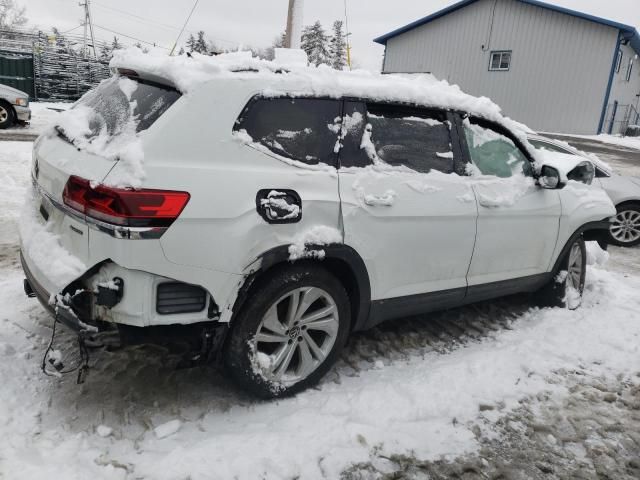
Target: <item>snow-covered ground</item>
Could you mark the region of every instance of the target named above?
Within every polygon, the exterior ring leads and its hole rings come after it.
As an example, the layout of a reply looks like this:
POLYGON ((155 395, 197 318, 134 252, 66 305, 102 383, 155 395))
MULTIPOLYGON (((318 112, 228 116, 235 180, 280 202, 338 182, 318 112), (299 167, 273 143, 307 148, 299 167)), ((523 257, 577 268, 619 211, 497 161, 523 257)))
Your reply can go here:
POLYGON ((31 102, 30 106, 32 113, 32 118, 29 124, 24 126, 17 125, 10 129, 0 131, 5 139, 9 136, 40 135, 55 119, 60 111, 67 110, 73 103, 47 102, 31 102))
MULTIPOLYGON (((58 379, 41 374, 39 365, 51 335, 52 320, 35 300, 24 297, 17 253, 17 218, 29 175, 30 143, 4 142, 0 143, 0 335, 0 479, 184 479, 235 478, 242 479, 337 478, 354 463, 379 462, 380 457, 403 453, 425 460, 472 454, 480 449, 476 427, 482 423, 484 434, 499 440, 498 422, 531 402, 534 417, 548 407, 561 408, 575 393, 572 383, 574 375, 640 388, 640 250, 612 249, 612 258, 606 265, 607 254, 590 244, 590 261, 584 304, 577 311, 529 308, 526 298, 481 304, 413 320, 402 321, 355 336, 335 369, 318 387, 290 399, 271 402, 256 401, 239 392, 212 367, 176 370, 178 358, 159 348, 93 349, 87 382, 76 386, 74 374, 58 379)), ((67 366, 75 361, 74 337, 62 331, 56 338, 55 346, 63 352, 67 366)), ((586 408, 583 415, 592 419, 603 413, 586 408)))
POLYGON ((554 136, 567 136, 577 138, 582 138, 601 142, 622 147, 640 150, 640 137, 626 137, 615 135, 604 134, 596 135, 582 135, 566 134, 553 133, 554 136))

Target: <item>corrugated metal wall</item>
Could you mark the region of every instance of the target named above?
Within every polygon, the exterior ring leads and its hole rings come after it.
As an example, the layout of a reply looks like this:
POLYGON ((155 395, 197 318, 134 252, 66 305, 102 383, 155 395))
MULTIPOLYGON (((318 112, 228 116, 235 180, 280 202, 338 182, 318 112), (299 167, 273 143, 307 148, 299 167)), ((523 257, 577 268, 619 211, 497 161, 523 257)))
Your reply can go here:
POLYGON ((513 0, 479 0, 473 4, 391 39, 387 43, 384 72, 429 72, 440 78, 459 85, 468 93, 490 97, 503 108, 505 114, 539 131, 592 134, 597 133, 618 33, 616 29, 513 0), (489 71, 490 51, 512 50, 511 69, 505 72, 489 71))
POLYGON ((34 98, 35 94, 34 83, 34 68, 33 55, 12 52, 0 50, 0 83, 17 89, 29 94, 30 98, 34 98))

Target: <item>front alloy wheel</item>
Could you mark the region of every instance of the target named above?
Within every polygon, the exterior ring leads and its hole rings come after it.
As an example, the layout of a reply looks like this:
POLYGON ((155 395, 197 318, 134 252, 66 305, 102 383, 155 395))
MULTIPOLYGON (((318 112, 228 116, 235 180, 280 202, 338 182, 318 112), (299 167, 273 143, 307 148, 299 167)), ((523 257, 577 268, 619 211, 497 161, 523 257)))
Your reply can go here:
POLYGON ((316 383, 332 366, 346 341, 350 328, 350 304, 348 294, 339 280, 319 264, 312 262, 300 262, 299 264, 277 267, 258 280, 251 289, 243 306, 231 323, 231 328, 223 353, 223 359, 227 371, 241 387, 262 398, 275 398, 294 394, 316 383))
POLYGON ((610 234, 612 242, 616 245, 628 247, 640 244, 640 205, 628 205, 618 207, 618 213, 614 218, 610 228, 610 234))
POLYGON ((573 310, 580 306, 584 289, 586 277, 586 247, 584 238, 580 237, 573 241, 573 242, 560 262, 558 271, 548 284, 543 287, 537 294, 539 303, 543 306, 565 307, 573 310))

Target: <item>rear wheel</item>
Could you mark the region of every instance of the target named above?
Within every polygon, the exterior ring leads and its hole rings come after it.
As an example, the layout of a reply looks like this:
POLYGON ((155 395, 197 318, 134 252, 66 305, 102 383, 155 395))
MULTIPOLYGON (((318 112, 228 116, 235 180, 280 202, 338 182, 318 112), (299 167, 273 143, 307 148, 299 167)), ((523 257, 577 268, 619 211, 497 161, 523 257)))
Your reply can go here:
POLYGON ((5 102, 0 102, 0 129, 6 129, 14 125, 15 121, 15 116, 13 108, 5 102))
POLYGON ((313 263, 306 263, 290 267, 280 268, 257 285, 232 325, 231 331, 224 353, 225 366, 232 377, 241 387, 262 398, 275 398, 293 394, 315 384, 332 366, 345 342, 349 331, 350 309, 347 293, 341 283, 326 270, 313 263))
POLYGON ((612 244, 627 247, 635 246, 640 244, 640 204, 624 204, 617 207, 617 214, 614 218, 609 231, 610 240, 612 244))
POLYGON ((562 260, 560 264, 559 272, 555 276, 549 283, 538 292, 540 303, 544 306, 559 306, 568 308, 573 310, 580 306, 584 289, 586 274, 586 246, 583 238, 580 237, 574 241, 562 260))

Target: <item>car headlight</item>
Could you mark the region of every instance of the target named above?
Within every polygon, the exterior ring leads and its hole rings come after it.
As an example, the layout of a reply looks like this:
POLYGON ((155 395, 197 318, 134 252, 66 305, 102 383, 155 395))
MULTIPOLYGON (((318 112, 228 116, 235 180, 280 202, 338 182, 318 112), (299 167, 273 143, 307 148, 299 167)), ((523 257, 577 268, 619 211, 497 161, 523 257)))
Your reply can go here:
POLYGON ((28 98, 19 98, 17 99, 16 99, 15 103, 17 106, 21 106, 25 107, 28 106, 29 101, 28 98))

